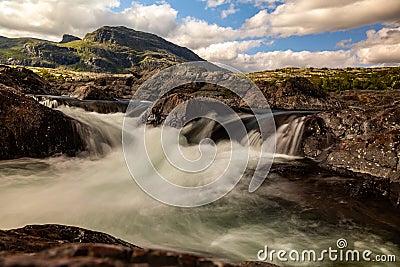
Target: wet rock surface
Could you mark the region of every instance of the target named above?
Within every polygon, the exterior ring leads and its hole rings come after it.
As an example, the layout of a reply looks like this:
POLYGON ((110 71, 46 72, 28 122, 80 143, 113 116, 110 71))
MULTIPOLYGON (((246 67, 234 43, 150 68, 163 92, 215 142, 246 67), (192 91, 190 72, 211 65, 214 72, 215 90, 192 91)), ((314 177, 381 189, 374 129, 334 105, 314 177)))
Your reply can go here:
POLYGON ((354 176, 360 177, 370 184, 374 184, 377 194, 388 196, 398 205, 399 204, 400 160, 400 105, 394 105, 375 107, 353 107, 337 111, 322 112, 314 115, 307 121, 302 143, 303 152, 306 157, 317 160, 322 167, 342 173, 352 174, 354 176), (380 185, 389 184, 389 187, 380 185))
POLYGON ((33 225, 18 229, 5 231, 0 231, 0 265, 3 266, 267 266, 275 266, 270 264, 257 262, 244 262, 236 264, 231 264, 187 254, 159 250, 143 249, 124 241, 103 233, 88 230, 76 227, 57 225, 33 225))
POLYGON ((77 127, 81 126, 79 122, 65 115, 59 111, 55 111, 40 104, 32 98, 25 95, 12 88, 0 84, 0 160, 24 157, 34 157, 41 158, 59 154, 76 155, 76 153, 85 149, 84 141, 77 135, 77 127))

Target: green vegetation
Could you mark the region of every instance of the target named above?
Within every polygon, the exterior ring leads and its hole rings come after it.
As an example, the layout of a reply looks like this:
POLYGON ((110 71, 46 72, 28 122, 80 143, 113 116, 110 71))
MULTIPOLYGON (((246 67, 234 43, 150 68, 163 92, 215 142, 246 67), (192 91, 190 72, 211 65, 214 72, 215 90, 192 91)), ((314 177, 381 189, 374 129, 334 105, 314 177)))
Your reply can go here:
MULTIPOLYGON (((153 69, 158 67, 174 65, 178 62, 201 60, 196 54, 189 50, 171 43, 153 34, 136 31, 125 27, 103 27, 91 33, 87 34, 83 40, 74 40, 67 42, 60 43, 30 38, 12 38, 0 37, 0 63, 16 65, 33 66, 51 68, 63 67, 75 71, 89 71, 103 73, 128 73, 132 71, 147 69, 153 69)), ((52 79, 55 77, 48 77, 52 79)))
POLYGON ((375 90, 400 89, 400 67, 381 67, 377 68, 355 68, 335 69, 321 68, 323 69, 311 68, 288 68, 270 71, 259 72, 248 74, 249 78, 256 82, 264 82, 272 84, 278 81, 282 81, 292 77, 304 77, 312 81, 316 85, 325 91, 336 92, 347 90, 375 90))

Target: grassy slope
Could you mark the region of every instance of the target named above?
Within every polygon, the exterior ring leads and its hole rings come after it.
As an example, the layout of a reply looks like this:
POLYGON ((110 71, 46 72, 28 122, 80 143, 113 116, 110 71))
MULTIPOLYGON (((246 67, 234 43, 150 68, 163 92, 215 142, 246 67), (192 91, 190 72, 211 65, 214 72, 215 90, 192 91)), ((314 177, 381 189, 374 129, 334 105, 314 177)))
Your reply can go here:
POLYGON ((322 68, 324 69, 310 68, 286 68, 277 70, 251 73, 247 76, 255 82, 266 82, 272 84, 277 81, 281 81, 296 76, 308 78, 315 84, 326 91, 332 91, 336 92, 353 89, 360 90, 375 90, 396 89, 400 89, 400 67, 383 67, 379 68, 356 68, 334 69, 322 68))

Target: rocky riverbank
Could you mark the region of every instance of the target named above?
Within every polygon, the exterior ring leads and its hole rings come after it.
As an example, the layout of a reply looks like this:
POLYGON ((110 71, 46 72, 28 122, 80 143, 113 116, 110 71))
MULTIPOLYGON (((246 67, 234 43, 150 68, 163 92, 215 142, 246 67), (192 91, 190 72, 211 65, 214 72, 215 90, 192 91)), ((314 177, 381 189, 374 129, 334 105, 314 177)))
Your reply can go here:
MULTIPOLYGON (((396 89, 380 91, 344 91, 339 94, 328 94, 303 77, 295 77, 273 83, 258 79, 256 83, 268 101, 271 108, 283 110, 313 110, 319 113, 307 117, 301 145, 302 155, 313 160, 322 168, 362 179, 371 192, 388 197, 399 206, 400 148, 400 92, 396 89)), ((63 104, 81 107, 89 111, 108 112, 124 111, 127 104, 114 99, 131 97, 145 78, 132 75, 114 75, 98 74, 91 76, 80 74, 74 80, 64 81, 51 79, 47 80, 26 69, 0 66, 0 92, 2 107, 0 126, 3 130, 0 139, 2 147, 1 159, 9 159, 21 157, 44 157, 60 154, 74 155, 78 152, 86 149, 84 142, 79 137, 75 128, 82 127, 81 123, 68 117, 57 111, 41 106, 34 99, 23 94, 40 95, 67 95, 75 98, 59 101, 63 104), (103 100, 102 104, 95 104, 88 100, 103 100)), ((174 107, 187 100, 198 97, 211 97, 221 101, 237 110, 246 110, 246 104, 237 96, 221 86, 205 83, 190 83, 176 88, 160 99, 153 108, 150 123, 154 125, 160 124, 174 107)), ((251 95, 245 95, 251 104, 257 106, 259 100, 251 95)), ((190 72, 182 71, 183 76, 190 72)), ((204 76, 205 81, 211 77, 204 76)))
POLYGON ((204 258, 199 256, 160 250, 144 249, 104 233, 97 232, 76 227, 59 225, 31 225, 23 228, 4 231, 0 231, 0 265, 5 267, 18 266, 42 267, 49 266, 63 266, 67 267, 78 266, 169 266, 202 266, 206 267, 251 266, 259 266, 272 267, 276 265, 260 262, 227 263, 216 260, 204 258))

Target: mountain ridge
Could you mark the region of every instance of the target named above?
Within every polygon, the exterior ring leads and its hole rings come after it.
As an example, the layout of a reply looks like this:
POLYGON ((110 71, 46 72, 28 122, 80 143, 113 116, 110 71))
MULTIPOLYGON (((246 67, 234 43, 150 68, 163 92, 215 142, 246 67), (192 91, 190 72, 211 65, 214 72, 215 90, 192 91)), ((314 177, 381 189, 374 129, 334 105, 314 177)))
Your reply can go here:
POLYGON ((82 39, 76 37, 66 41, 56 42, 33 38, 16 38, 0 37, 0 64, 17 65, 36 67, 46 67, 50 68, 63 67, 73 70, 113 73, 123 73, 136 72, 145 69, 164 68, 178 63, 192 61, 202 61, 204 60, 187 48, 176 45, 154 34, 138 31, 122 26, 104 26, 88 34, 82 39))

